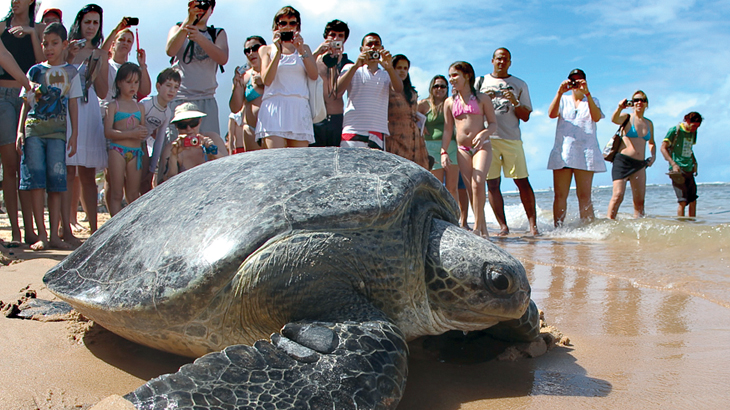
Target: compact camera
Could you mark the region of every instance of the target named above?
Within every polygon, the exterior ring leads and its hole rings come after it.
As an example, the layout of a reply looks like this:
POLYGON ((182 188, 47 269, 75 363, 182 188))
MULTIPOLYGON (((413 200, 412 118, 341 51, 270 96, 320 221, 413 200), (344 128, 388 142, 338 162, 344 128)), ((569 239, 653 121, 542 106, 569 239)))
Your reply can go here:
POLYGON ((294 33, 295 32, 291 31, 280 32, 280 40, 284 42, 289 42, 293 41, 294 37, 294 33))
POLYGON ((631 99, 627 99, 626 103, 626 107, 633 107, 634 105, 634 101, 631 99))
POLYGON ((369 59, 372 60, 378 60, 380 59, 380 55, 379 51, 373 50, 369 50, 367 53, 369 59))
POLYGON ((332 48, 336 50, 339 50, 343 48, 343 41, 333 41, 332 44, 332 48))
POLYGON ((569 91, 571 89, 579 87, 577 81, 573 80, 570 80, 568 86, 569 91))
POLYGON ((187 135, 183 140, 183 146, 186 147, 196 147, 198 146, 202 143, 197 135, 187 135))
POLYGON ((196 0, 195 3, 195 7, 201 10, 206 11, 211 7, 211 2, 208 0, 196 0))
POLYGON ((243 66, 237 66, 235 70, 238 75, 242 75, 246 72, 246 68, 243 66))
POLYGON ((78 42, 77 43, 80 48, 86 47, 85 46, 87 41, 86 39, 80 39, 76 41, 78 42))
POLYGON ((125 17, 124 19, 126 24, 129 26, 137 26, 139 23, 139 18, 133 17, 125 17))

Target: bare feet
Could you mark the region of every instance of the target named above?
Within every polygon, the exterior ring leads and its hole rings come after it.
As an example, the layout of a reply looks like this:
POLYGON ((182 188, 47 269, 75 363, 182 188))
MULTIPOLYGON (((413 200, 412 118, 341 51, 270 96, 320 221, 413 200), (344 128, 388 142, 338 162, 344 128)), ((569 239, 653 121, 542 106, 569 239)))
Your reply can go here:
POLYGON ((32 246, 32 245, 37 244, 40 240, 40 238, 33 232, 26 232, 25 235, 25 243, 32 246))
POLYGON ((55 249, 68 250, 72 250, 73 248, 72 246, 59 238, 55 238, 48 242, 51 248, 55 249))
POLYGON ((40 251, 49 249, 49 243, 46 241, 42 240, 38 240, 38 241, 30 245, 31 250, 36 251, 40 251))
POLYGON ((484 238, 488 238, 489 236, 488 232, 486 227, 477 228, 476 225, 473 231, 473 233, 484 238))
POLYGON ((90 230, 77 222, 78 223, 72 223, 71 225, 71 229, 73 233, 80 233, 87 232, 90 230))

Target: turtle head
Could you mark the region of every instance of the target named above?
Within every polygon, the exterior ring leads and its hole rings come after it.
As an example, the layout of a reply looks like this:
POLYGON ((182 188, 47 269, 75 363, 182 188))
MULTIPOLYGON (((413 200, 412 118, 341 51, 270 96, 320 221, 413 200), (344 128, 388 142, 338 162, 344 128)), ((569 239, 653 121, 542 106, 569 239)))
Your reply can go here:
POLYGON ((459 330, 468 331, 485 329, 499 322, 519 318, 525 313, 530 301, 530 289, 524 268, 520 262, 506 252, 489 241, 450 223, 434 219, 431 227, 425 265, 425 282, 432 313, 438 327, 443 330, 459 330))

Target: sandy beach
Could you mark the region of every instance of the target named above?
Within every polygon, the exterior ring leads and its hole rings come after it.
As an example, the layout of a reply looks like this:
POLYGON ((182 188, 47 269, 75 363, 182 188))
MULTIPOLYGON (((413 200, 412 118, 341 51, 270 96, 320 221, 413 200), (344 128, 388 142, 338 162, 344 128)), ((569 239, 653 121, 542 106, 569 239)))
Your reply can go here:
MULTIPOLYGON (((516 235, 495 242, 509 251, 525 265, 533 290, 533 298, 545 314, 547 320, 571 339, 571 347, 558 346, 539 358, 504 361, 458 357, 438 361, 419 353, 418 345, 413 347, 406 393, 398 409, 492 409, 537 408, 594 409, 725 408, 730 397, 727 382, 730 378, 730 314, 723 303, 686 290, 673 290, 638 282, 620 272, 641 269, 631 258, 622 257, 637 245, 612 243, 610 251, 589 241, 524 238, 516 235)), ((0 409, 88 409, 111 394, 124 395, 157 375, 174 371, 191 360, 136 345, 86 321, 42 322, 1 317, 0 322, 0 378, 0 409)), ((16 301, 23 289, 36 289, 39 298, 52 299, 41 280, 45 272, 69 253, 58 251, 31 252, 27 247, 0 248, 5 256, 18 261, 0 268, 0 301, 16 301)), ((670 259, 671 251, 644 250, 644 263, 658 263, 681 270, 681 259, 670 259)), ((0 220, 0 237, 9 241, 7 219, 0 220)))

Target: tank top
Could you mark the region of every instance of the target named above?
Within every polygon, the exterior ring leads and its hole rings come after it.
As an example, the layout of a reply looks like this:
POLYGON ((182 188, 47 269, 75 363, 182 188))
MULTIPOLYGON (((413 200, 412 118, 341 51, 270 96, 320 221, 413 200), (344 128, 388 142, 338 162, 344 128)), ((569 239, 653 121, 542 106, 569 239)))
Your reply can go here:
MULTIPOLYGON (((27 36, 17 38, 10 33, 9 33, 8 29, 12 28, 11 23, 12 16, 10 16, 5 20, 6 28, 0 35, 0 39, 8 51, 14 58, 21 70, 26 73, 32 66, 36 64, 32 41, 31 37, 27 36)), ((3 70, 0 70, 0 80, 8 80, 15 81, 15 79, 9 74, 3 70)))
POLYGON ((439 110, 436 114, 433 110, 429 110, 425 124, 425 129, 427 129, 429 133, 427 136, 424 132, 424 138, 427 140, 442 140, 443 132, 445 125, 445 120, 443 110, 439 110))
MULTIPOLYGON (((263 100, 273 96, 294 96, 308 99, 309 95, 306 71, 302 59, 296 51, 292 54, 282 54, 279 61, 276 75, 271 85, 265 87, 263 100)), ((275 46, 272 46, 272 50, 270 54, 273 61, 276 51, 275 46)))

